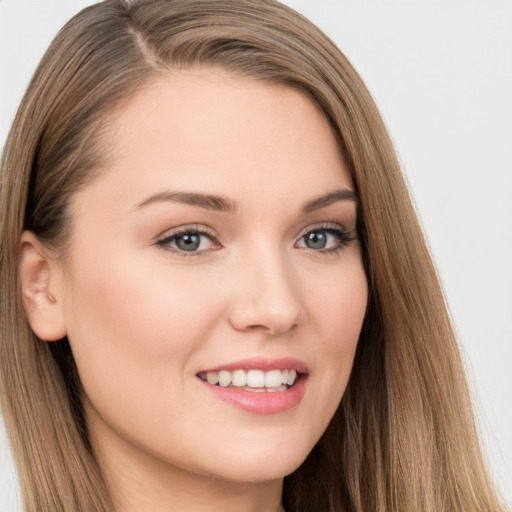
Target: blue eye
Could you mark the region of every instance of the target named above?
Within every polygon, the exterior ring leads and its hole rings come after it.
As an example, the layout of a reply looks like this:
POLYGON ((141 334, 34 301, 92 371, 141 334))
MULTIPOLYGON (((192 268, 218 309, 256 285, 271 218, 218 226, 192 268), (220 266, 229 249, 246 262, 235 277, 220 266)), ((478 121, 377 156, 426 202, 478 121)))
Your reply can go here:
POLYGON ((172 234, 157 242, 159 246, 173 250, 177 252, 188 253, 192 253, 206 251, 210 249, 216 248, 216 241, 212 234, 201 231, 192 229, 188 229, 172 234))
POLYGON ((347 243, 355 239, 346 230, 340 227, 319 227, 319 228, 311 230, 304 234, 299 240, 297 244, 297 247, 310 249, 315 251, 324 252, 334 252, 343 249, 347 244, 347 243))
POLYGON ((304 236, 304 242, 306 246, 311 249, 325 249, 329 242, 329 237, 330 235, 324 231, 313 231, 304 236))

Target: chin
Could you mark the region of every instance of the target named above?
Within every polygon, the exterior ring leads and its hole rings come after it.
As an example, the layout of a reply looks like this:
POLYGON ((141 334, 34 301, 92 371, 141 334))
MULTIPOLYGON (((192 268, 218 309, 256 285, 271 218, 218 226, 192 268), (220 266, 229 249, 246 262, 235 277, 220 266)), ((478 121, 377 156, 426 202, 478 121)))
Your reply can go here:
POLYGON ((282 479, 297 470, 307 457, 309 453, 309 449, 304 449, 299 452, 296 448, 292 451, 284 447, 268 451, 261 447, 258 453, 258 447, 254 447, 256 448, 242 457, 240 455, 241 450, 224 457, 221 463, 220 459, 215 471, 218 477, 235 482, 255 483, 282 479))

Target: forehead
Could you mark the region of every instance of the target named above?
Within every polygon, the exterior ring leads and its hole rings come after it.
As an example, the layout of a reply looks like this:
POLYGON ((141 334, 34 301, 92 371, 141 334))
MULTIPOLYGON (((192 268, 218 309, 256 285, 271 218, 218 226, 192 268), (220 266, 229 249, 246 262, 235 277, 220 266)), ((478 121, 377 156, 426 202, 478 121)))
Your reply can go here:
POLYGON ((351 180, 332 129, 319 108, 302 92, 280 84, 272 84, 230 74, 220 70, 182 71, 158 78, 131 100, 118 114, 105 135, 112 156, 104 180, 117 180, 117 189, 130 188, 138 192, 135 202, 143 200, 145 195, 168 189, 227 195, 238 195, 248 192, 259 193, 261 202, 265 199, 282 200, 283 196, 301 192, 303 196, 320 194, 342 187, 351 188, 351 180))

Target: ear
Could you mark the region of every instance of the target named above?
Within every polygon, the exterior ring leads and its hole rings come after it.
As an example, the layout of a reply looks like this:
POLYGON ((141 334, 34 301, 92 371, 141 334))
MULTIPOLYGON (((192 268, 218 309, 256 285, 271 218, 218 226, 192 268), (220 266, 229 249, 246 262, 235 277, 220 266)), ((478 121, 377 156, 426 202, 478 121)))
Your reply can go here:
POLYGON ((61 284, 61 271, 59 266, 48 256, 48 252, 33 232, 25 231, 22 235, 20 249, 20 272, 23 300, 29 323, 33 331, 42 341, 55 341, 64 338, 67 334, 63 304, 63 288, 61 284))

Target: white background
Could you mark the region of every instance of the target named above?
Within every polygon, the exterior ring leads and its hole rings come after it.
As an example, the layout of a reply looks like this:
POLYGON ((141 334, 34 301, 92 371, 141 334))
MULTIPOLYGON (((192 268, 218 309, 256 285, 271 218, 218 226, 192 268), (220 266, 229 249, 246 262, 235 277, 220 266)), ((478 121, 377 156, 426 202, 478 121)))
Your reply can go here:
MULTIPOLYGON (((512 503, 512 374, 512 91, 512 0, 287 0, 288 4, 305 14, 330 35, 351 60, 371 90, 393 137, 439 271, 465 356, 486 451, 493 473, 504 496, 512 503)), ((0 146, 4 143, 14 112, 37 62, 60 26, 73 14, 93 1, 81 0, 0 0, 0 146)), ((15 512, 18 503, 15 476, 3 431, 0 426, 0 511, 15 512)))

